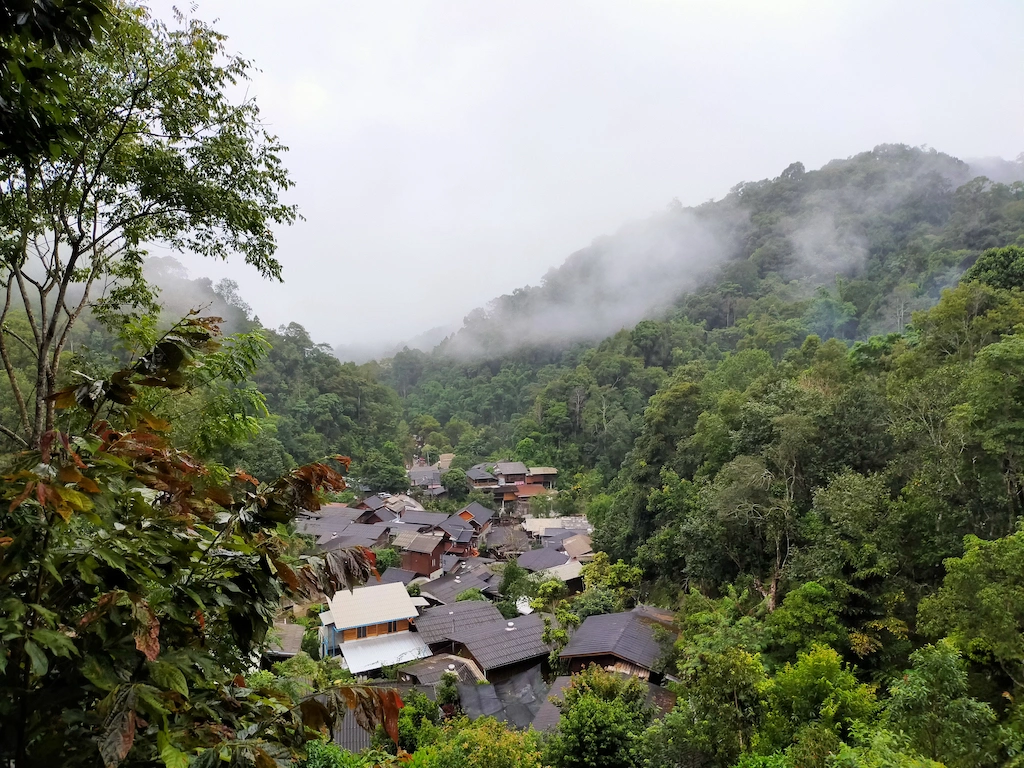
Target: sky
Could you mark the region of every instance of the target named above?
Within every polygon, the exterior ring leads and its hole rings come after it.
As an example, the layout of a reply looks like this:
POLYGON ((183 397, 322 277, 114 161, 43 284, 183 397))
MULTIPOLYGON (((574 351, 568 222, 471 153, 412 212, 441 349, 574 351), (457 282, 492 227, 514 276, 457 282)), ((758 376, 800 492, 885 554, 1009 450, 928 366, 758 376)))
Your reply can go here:
MULTIPOLYGON (((596 238, 662 209, 676 197, 686 206, 721 198, 738 182, 774 177, 795 160, 810 168, 890 142, 930 146, 964 159, 989 156, 1015 157, 1024 151, 1024 3, 1019 0, 618 0, 442 0, 391 2, 387 0, 197 0, 184 8, 227 34, 229 48, 253 60, 260 69, 248 86, 270 128, 291 148, 284 159, 297 186, 286 194, 306 219, 277 233, 285 284, 270 283, 240 261, 218 263, 183 255, 192 277, 233 278, 265 326, 299 321, 317 341, 335 345, 393 345, 437 326, 456 326, 470 310, 518 287, 538 283, 547 271, 596 238)), ((155 16, 170 19, 172 2, 148 2, 155 16)))

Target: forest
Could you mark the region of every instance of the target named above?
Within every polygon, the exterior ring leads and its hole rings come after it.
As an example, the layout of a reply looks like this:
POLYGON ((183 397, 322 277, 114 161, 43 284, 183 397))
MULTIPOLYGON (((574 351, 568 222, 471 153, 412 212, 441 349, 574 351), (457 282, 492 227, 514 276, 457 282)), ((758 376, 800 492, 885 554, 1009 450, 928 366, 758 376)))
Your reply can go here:
MULTIPOLYGON (((232 103, 229 86, 247 79, 252 63, 226 54, 226 40, 209 25, 184 16, 167 25, 132 5, 84 0, 40 6, 35 15, 0 14, 0 159, 8 182, 0 193, 2 280, 0 420, 0 758, 6 765, 409 766, 843 768, 1024 766, 1024 400, 1024 181, 991 181, 963 161, 930 149, 887 144, 811 171, 796 161, 775 178, 738 184, 722 199, 688 209, 676 202, 572 255, 538 286, 522 288, 469 315, 458 332, 430 351, 410 349, 361 365, 342 361, 297 323, 267 329, 230 280, 192 279, 173 258, 147 256, 148 243, 244 262, 270 277, 281 276, 273 230, 298 216, 280 197, 291 184, 281 143, 262 125, 254 102, 232 103), (408 464, 454 453, 446 487, 456 489, 476 462, 514 460, 560 470, 555 514, 586 515, 599 553, 576 596, 505 570, 504 598, 527 594, 550 617, 549 640, 562 646, 584 617, 649 604, 676 613, 659 665, 677 699, 668 715, 657 715, 636 683, 593 669, 574 678, 553 735, 443 714, 431 700, 362 684, 324 660, 253 672, 280 606, 365 583, 379 563, 369 550, 312 553, 294 531, 296 516, 359 490, 406 491, 408 464), (349 755, 321 737, 347 709, 376 732, 373 750, 349 755)), ((1019 163, 1004 163, 1003 179, 1024 179, 1019 163)))

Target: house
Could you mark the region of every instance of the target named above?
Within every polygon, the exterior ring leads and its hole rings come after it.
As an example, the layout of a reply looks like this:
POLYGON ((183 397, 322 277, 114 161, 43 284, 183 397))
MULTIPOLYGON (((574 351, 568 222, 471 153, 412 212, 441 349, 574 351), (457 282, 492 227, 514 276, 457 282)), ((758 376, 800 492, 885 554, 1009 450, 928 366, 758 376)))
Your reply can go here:
POLYGON ((479 624, 461 631, 456 641, 456 646, 461 648, 459 655, 465 655, 474 660, 490 681, 494 677, 505 677, 535 664, 548 656, 551 649, 543 640, 544 626, 542 618, 537 615, 528 615, 511 620, 493 621, 479 624))
POLYGON ((445 553, 459 555, 472 555, 476 553, 475 544, 477 537, 477 533, 471 523, 457 516, 453 515, 439 527, 449 535, 449 544, 445 553))
POLYGON ((577 560, 570 559, 567 563, 538 572, 543 580, 557 580, 565 582, 571 595, 582 591, 584 587, 582 576, 583 563, 577 560))
POLYGON ((363 514, 363 510, 356 509, 343 504, 326 504, 319 510, 315 512, 305 512, 296 519, 295 523, 297 533, 318 537, 335 532, 339 532, 354 522, 363 514))
POLYGON ((363 524, 387 523, 397 519, 398 515, 387 506, 382 506, 375 510, 363 510, 361 515, 355 522, 363 524))
POLYGON ((418 533, 402 548, 401 555, 402 568, 418 575, 429 576, 441 570, 441 558, 446 549, 448 541, 447 535, 440 536, 418 533))
POLYGON ((499 610, 490 601, 464 601, 446 605, 442 605, 426 609, 415 621, 415 629, 423 641, 436 650, 446 645, 450 647, 463 632, 479 625, 504 620, 499 610))
POLYGON ((436 466, 442 475, 450 469, 452 461, 456 458, 456 453, 443 453, 439 455, 439 460, 436 466))
POLYGON ((466 470, 467 479, 473 488, 477 488, 486 489, 498 486, 498 480, 495 476, 485 469, 483 465, 479 465, 466 470))
POLYGON ((540 484, 519 484, 514 486, 512 498, 505 501, 514 501, 515 513, 522 516, 528 515, 531 510, 531 500, 537 497, 547 497, 545 507, 549 512, 553 505, 553 498, 556 492, 540 484))
MULTIPOLYGON (((569 686, 573 678, 569 676, 558 676, 553 682, 547 697, 537 712, 531 724, 534 730, 540 732, 551 732, 558 726, 561 713, 555 702, 564 701, 565 689, 569 686)), ((647 682, 647 692, 646 703, 653 708, 656 718, 660 718, 672 711, 675 705, 677 697, 674 693, 651 683, 647 682)))
POLYGON ((269 643, 264 655, 270 661, 278 661, 293 657, 300 652, 305 629, 302 625, 279 622, 275 622, 273 628, 268 636, 269 643))
POLYGON ((520 529, 510 526, 491 527, 484 539, 484 548, 504 559, 521 554, 530 548, 527 534, 520 529))
POLYGON ((407 471, 411 487, 432 488, 441 486, 441 475, 440 470, 436 467, 431 466, 429 467, 414 467, 407 471))
POLYGON ((539 484, 546 488, 554 488, 557 478, 558 470, 551 467, 530 467, 527 472, 526 481, 527 484, 539 484))
POLYGON ((472 502, 456 512, 455 516, 469 523, 478 534, 482 534, 486 532, 490 526, 495 516, 495 512, 488 508, 477 502, 472 502))
POLYGON ((322 656, 342 654, 351 673, 357 674, 387 666, 430 656, 430 651, 419 636, 410 631, 411 623, 417 617, 418 611, 403 585, 399 583, 366 586, 352 591, 340 590, 328 602, 328 610, 320 614, 321 625, 320 634, 322 656))
POLYGON ((565 553, 553 547, 547 547, 540 549, 526 551, 517 558, 517 565, 531 572, 543 571, 566 564, 571 559, 565 553))
POLYGON ((401 515, 400 519, 403 524, 412 526, 416 526, 418 530, 422 532, 433 529, 438 529, 450 516, 444 513, 430 512, 419 510, 406 509, 401 515))
POLYGON ((568 663, 571 671, 578 672, 595 663, 605 669, 635 676, 642 679, 656 681, 661 678, 657 667, 663 651, 655 635, 654 623, 641 609, 618 613, 589 616, 573 634, 569 642, 559 655, 560 659, 568 663))
POLYGON ((385 506, 387 499, 379 495, 373 495, 366 498, 354 505, 355 509, 374 511, 384 506, 385 506))
POLYGON ((449 654, 440 654, 423 659, 402 667, 398 672, 398 679, 423 685, 439 685, 445 672, 455 674, 458 683, 475 684, 486 681, 483 673, 472 660, 449 654))
POLYGON ((500 484, 516 484, 525 483, 528 471, 526 466, 521 462, 515 462, 510 461, 495 463, 493 473, 498 479, 500 484))
POLYGON ((381 575, 380 582, 375 582, 371 580, 368 584, 381 583, 386 584, 399 583, 406 587, 411 581, 417 577, 417 574, 410 570, 394 567, 390 567, 381 575))
POLYGON ((401 515, 406 510, 410 510, 425 511, 423 506, 417 501, 410 496, 403 494, 398 494, 390 497, 385 505, 396 517, 401 515))

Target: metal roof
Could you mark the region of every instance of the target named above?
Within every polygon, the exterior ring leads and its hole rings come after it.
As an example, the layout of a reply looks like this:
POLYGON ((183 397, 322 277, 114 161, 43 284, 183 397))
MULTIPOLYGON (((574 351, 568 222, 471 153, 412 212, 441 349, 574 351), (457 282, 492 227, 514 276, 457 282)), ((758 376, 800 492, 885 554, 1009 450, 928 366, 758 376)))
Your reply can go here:
POLYGON ((439 684, 444 673, 451 672, 455 674, 459 683, 474 684, 485 679, 482 673, 473 661, 449 654, 439 654, 415 662, 401 668, 401 674, 415 677, 420 684, 427 685, 439 684))
POLYGON ((524 531, 518 529, 510 526, 498 526, 490 529, 485 535, 485 543, 487 548, 507 548, 520 551, 524 551, 529 548, 529 543, 527 535, 524 531))
POLYGON ((429 644, 456 639, 459 634, 479 625, 503 620, 502 614, 492 603, 484 601, 464 601, 447 605, 426 609, 421 616, 415 620, 415 628, 423 640, 429 644))
POLYGON ((329 602, 330 621, 325 623, 332 623, 339 630, 405 619, 415 619, 418 612, 406 590, 405 586, 400 583, 371 585, 351 591, 339 590, 329 602))
POLYGON ((323 549, 328 550, 354 546, 372 547, 382 542, 388 531, 388 523, 361 524, 354 523, 339 532, 322 535, 316 543, 323 549))
POLYGON ((489 472, 484 469, 476 467, 473 467, 466 471, 467 478, 474 481, 491 480, 497 482, 497 479, 489 472))
POLYGON ((410 525, 438 527, 449 519, 449 514, 406 509, 401 515, 402 522, 410 525))
POLYGON ((482 591, 489 588, 489 583, 471 572, 458 575, 447 575, 437 579, 426 582, 420 585, 421 594, 444 604, 454 604, 459 594, 471 589, 478 589, 482 591))
POLYGON ((371 670, 427 657, 432 654, 422 639, 413 633, 406 631, 342 643, 339 647, 350 672, 357 674, 371 670))
POLYGON ((405 549, 419 534, 414 530, 402 530, 396 535, 392 541, 392 546, 398 549, 405 549))
POLYGON ((542 640, 544 626, 540 616, 533 614, 507 621, 503 620, 490 622, 465 630, 458 639, 485 672, 501 667, 531 659, 547 656, 551 649, 542 640))
POLYGON ((319 536, 329 532, 343 529, 356 520, 360 515, 364 514, 364 510, 355 509, 342 504, 330 504, 323 506, 319 511, 305 513, 296 519, 296 531, 302 534, 310 534, 319 536))
MULTIPOLYGON (((407 586, 413 579, 417 577, 417 574, 411 571, 396 567, 389 567, 381 576, 380 583, 386 584, 395 583, 400 583, 407 586)), ((373 585, 372 581, 368 584, 373 585)))
POLYGON ((561 658, 611 655, 649 670, 654 668, 662 654, 662 649, 655 639, 653 627, 638 613, 630 611, 588 617, 572 635, 570 641, 560 654, 561 658))
POLYGON ((517 558, 517 564, 521 567, 531 571, 539 571, 563 565, 569 561, 569 556, 553 547, 547 547, 540 549, 525 552, 517 558))
POLYGON ((470 513, 474 522, 481 526, 488 521, 494 518, 496 512, 477 502, 473 502, 468 505, 458 510, 455 514, 459 516, 466 512, 470 513))
POLYGON ((541 476, 558 475, 558 469, 551 467, 530 467, 528 471, 531 476, 541 476))
POLYGON ((372 510, 378 509, 386 505, 386 499, 385 499, 378 495, 374 495, 364 499, 362 503, 368 508, 372 510))
POLYGON ((561 580, 566 582, 576 578, 579 578, 582 574, 583 563, 577 560, 571 560, 563 565, 550 568, 540 572, 545 578, 552 578, 561 580))
POLYGON ((404 548, 405 551, 417 553, 431 554, 440 547, 444 545, 446 540, 444 537, 424 534, 416 534, 413 538, 404 548))
POLYGON ((408 470, 408 474, 411 484, 419 486, 436 485, 440 484, 440 471, 435 467, 419 467, 408 470))
POLYGON ((525 464, 521 462, 498 462, 494 464, 495 469, 495 473, 499 475, 525 475, 527 472, 527 468, 525 464))

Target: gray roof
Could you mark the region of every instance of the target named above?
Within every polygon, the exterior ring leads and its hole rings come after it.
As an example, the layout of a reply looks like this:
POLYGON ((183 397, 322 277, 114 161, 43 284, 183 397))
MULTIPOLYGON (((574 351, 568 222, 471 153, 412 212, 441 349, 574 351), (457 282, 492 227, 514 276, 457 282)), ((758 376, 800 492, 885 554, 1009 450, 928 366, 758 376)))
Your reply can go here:
POLYGON ((649 670, 654 668, 662 654, 662 649, 656 640, 653 627, 639 612, 629 612, 589 616, 573 634, 568 644, 560 654, 561 658, 611 655, 649 670))
POLYGON ((477 502, 473 502, 456 512, 456 516, 460 515, 464 512, 469 512, 472 516, 472 520, 480 526, 484 525, 488 521, 492 519, 495 515, 494 511, 477 502))
POLYGON ((418 467, 408 470, 408 474, 411 484, 417 486, 440 485, 440 471, 435 467, 418 467))
POLYGON ((537 664, 531 667, 492 685, 458 685, 462 708, 470 718, 492 716, 501 721, 525 730, 542 704, 546 699, 548 688, 541 674, 541 665, 537 664))
POLYGON ((468 532, 471 536, 475 533, 475 529, 469 521, 464 520, 456 515, 453 515, 440 525, 440 528, 450 534, 453 539, 458 539, 458 535, 463 532, 468 532))
POLYGON ((525 464, 521 462, 497 462, 495 465, 495 473, 499 475, 526 475, 528 470, 525 464))
POLYGON ((497 480, 494 475, 482 468, 478 467, 473 467, 465 471, 467 478, 474 481, 488 481, 486 480, 497 482, 497 480))
POLYGON ((335 531, 340 531, 356 520, 364 511, 342 505, 332 505, 324 505, 319 511, 306 513, 296 519, 296 529, 298 533, 318 536, 335 531))
POLYGON ((524 661, 548 656, 550 649, 542 640, 544 626, 540 616, 533 614, 528 616, 521 616, 511 621, 493 621, 470 628, 460 633, 458 640, 472 656, 486 673, 491 670, 524 661))
POLYGON ((416 661, 408 665, 401 667, 401 673, 414 676, 421 685, 435 685, 441 682, 441 678, 445 672, 453 672, 457 677, 459 683, 476 685, 478 680, 471 667, 474 666, 471 661, 449 654, 440 654, 416 661), (454 670, 448 670, 449 665, 454 666, 454 670))
POLYGON ((562 548, 570 557, 579 558, 585 555, 592 553, 592 545, 591 538, 584 534, 577 534, 561 542, 562 548))
POLYGON ((385 523, 363 524, 352 523, 341 531, 324 534, 318 540, 318 544, 324 551, 354 546, 373 547, 380 541, 382 536, 386 537, 389 526, 385 523))
POLYGON ((407 551, 417 553, 431 554, 440 547, 444 546, 446 539, 443 537, 424 534, 418 534, 403 548, 407 551))
POLYGON ((440 526, 449 519, 449 515, 442 513, 407 509, 402 513, 401 518, 402 522, 411 525, 436 527, 440 526))
MULTIPOLYGON (((411 581, 417 577, 416 573, 397 567, 390 567, 381 575, 381 579, 379 583, 400 583, 407 586, 411 581)), ((371 584, 375 582, 371 579, 371 584)))
POLYGON ((420 584, 420 589, 423 596, 431 598, 443 604, 454 604, 459 594, 471 589, 485 590, 489 588, 488 582, 479 578, 474 574, 469 573, 461 575, 449 575, 420 584))
POLYGON ((415 627, 425 643, 429 644, 456 639, 459 634, 478 625, 503 620, 502 614, 492 603, 483 601, 465 601, 427 609, 414 621, 415 627))
POLYGON ((563 541, 579 535, 579 531, 563 528, 547 528, 539 537, 544 540, 545 546, 559 544, 563 541))
POLYGON ((529 541, 526 532, 511 526, 492 527, 485 535, 485 543, 488 548, 505 548, 517 551, 524 551, 529 549, 529 541))
MULTIPOLYGON (((354 712, 344 706, 335 723, 332 734, 334 743, 351 752, 358 752, 371 747, 372 733, 364 729, 358 724, 354 712)), ((433 686, 423 686, 393 681, 370 681, 367 685, 383 689, 396 689, 403 697, 413 690, 417 690, 433 700, 435 696, 433 686)), ((316 697, 322 701, 326 701, 326 694, 321 694, 316 697)))
POLYGON ((517 564, 521 567, 531 571, 539 571, 565 564, 569 560, 569 556, 553 547, 547 547, 540 549, 525 552, 517 558, 517 564))
POLYGON ((386 505, 386 499, 378 495, 374 495, 364 499, 362 503, 372 510, 376 510, 386 505))
POLYGON ((279 657, 291 657, 300 652, 305 629, 301 624, 275 623, 270 634, 271 640, 266 652, 268 656, 279 657))

